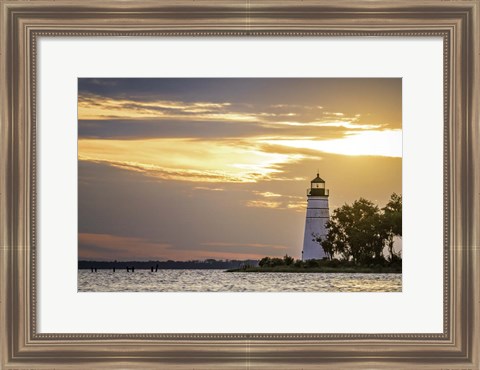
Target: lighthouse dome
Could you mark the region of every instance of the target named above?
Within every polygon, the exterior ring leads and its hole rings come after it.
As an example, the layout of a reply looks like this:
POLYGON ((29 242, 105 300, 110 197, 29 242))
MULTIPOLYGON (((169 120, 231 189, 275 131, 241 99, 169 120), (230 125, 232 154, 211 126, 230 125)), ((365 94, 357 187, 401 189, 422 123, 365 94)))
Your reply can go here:
POLYGON ((311 183, 325 183, 325 181, 321 178, 320 178, 318 173, 317 172, 317 177, 312 180, 311 183))

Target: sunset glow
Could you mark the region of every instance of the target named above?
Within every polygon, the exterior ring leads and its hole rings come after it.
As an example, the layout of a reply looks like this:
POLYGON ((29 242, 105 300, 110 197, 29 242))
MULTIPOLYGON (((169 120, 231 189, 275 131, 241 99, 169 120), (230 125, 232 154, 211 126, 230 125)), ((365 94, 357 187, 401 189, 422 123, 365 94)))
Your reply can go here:
POLYGON ((302 159, 302 155, 292 154, 284 154, 260 151, 254 144, 224 141, 200 141, 193 139, 163 139, 141 140, 103 140, 85 139, 79 141, 79 159, 85 161, 98 162, 142 173, 165 180, 178 180, 198 182, 253 182, 258 181, 280 171, 277 166, 302 159))
POLYGON ((402 130, 386 130, 382 131, 370 130, 369 131, 355 132, 347 133, 345 137, 336 139, 324 140, 295 140, 266 140, 263 142, 274 145, 278 145, 301 149, 309 149, 324 152, 347 155, 370 156, 402 157, 402 130))
POLYGON ((225 259, 255 258, 267 255, 299 255, 306 204, 306 190, 312 177, 319 172, 330 190, 332 208, 363 196, 381 205, 395 191, 401 193, 402 140, 401 79, 393 78, 368 79, 276 78, 176 78, 143 79, 131 78, 80 78, 79 83, 78 114, 79 205, 79 257, 86 259, 171 259, 182 260, 212 258, 225 259))

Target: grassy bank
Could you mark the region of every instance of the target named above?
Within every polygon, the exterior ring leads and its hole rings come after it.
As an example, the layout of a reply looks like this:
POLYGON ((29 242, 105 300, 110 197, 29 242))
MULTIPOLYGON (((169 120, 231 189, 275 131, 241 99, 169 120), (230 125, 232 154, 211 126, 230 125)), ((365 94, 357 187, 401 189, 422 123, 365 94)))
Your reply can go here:
POLYGON ((292 273, 401 273, 402 271, 401 267, 387 267, 383 266, 373 267, 360 266, 350 267, 341 266, 333 267, 329 267, 325 266, 321 267, 305 267, 283 266, 277 266, 275 267, 246 267, 226 270, 229 272, 245 272, 247 273, 252 272, 273 273, 277 272, 292 273))
POLYGON ((296 260, 286 254, 283 258, 276 258, 266 257, 259 261, 258 265, 245 264, 237 268, 228 269, 227 272, 264 272, 307 273, 402 273, 402 261, 400 257, 396 256, 392 259, 387 260, 383 257, 371 260, 366 263, 360 263, 352 261, 348 261, 335 259, 327 260, 329 259, 296 260))

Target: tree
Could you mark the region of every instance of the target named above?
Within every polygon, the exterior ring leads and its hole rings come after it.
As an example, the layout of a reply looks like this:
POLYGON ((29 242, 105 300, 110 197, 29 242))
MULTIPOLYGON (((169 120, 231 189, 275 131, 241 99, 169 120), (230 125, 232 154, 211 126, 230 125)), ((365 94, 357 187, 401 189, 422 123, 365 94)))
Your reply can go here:
POLYGON ((293 264, 294 262, 294 258, 290 256, 289 256, 286 254, 283 259, 284 264, 287 266, 289 266, 293 264))
POLYGON ((258 264, 261 267, 269 267, 284 266, 288 266, 292 265, 295 261, 293 257, 286 255, 282 258, 274 257, 265 257, 260 260, 258 264))
POLYGON ((328 260, 332 260, 335 252, 334 246, 334 241, 331 234, 330 234, 324 239, 317 235, 314 235, 315 240, 322 246, 322 248, 327 256, 328 260))
POLYGON ((393 193, 389 201, 383 209, 382 207, 383 215, 383 225, 386 230, 387 234, 387 245, 389 252, 391 262, 394 258, 395 254, 393 249, 394 241, 394 236, 402 236, 402 196, 395 193, 393 193))
POLYGON ((282 258, 274 257, 275 258, 271 258, 269 267, 282 266, 284 265, 284 260, 282 258))
POLYGON ((332 259, 334 254, 338 254, 342 259, 348 261, 352 257, 352 253, 347 241, 347 236, 342 224, 337 217, 340 212, 337 208, 334 212, 331 219, 326 223, 326 227, 328 231, 326 238, 323 240, 318 236, 316 240, 320 243, 327 256, 330 255, 332 259))
POLYGON ((270 265, 270 259, 271 261, 270 257, 266 257, 262 258, 259 262, 259 266, 261 267, 268 266, 270 265))
POLYGON ((304 262, 302 260, 298 259, 294 262, 294 266, 297 268, 305 267, 304 266, 304 262))
POLYGON ((364 264, 373 261, 380 261, 384 260, 383 253, 383 248, 387 237, 387 233, 382 223, 382 216, 378 207, 371 202, 361 197, 351 205, 346 204, 339 208, 335 209, 330 219, 326 225, 328 231, 325 240, 319 241, 327 254, 337 253, 345 260, 353 259, 356 263, 364 264))

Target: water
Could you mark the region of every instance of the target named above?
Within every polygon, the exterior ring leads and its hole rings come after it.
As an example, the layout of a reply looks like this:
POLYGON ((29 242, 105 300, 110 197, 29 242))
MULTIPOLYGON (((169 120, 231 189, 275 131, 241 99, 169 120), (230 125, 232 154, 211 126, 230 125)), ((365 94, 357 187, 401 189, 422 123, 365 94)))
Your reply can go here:
POLYGON ((99 270, 95 274, 88 270, 78 270, 78 292, 85 292, 402 292, 401 274, 330 273, 228 273, 223 270, 161 270, 152 273, 148 270, 137 270, 133 273, 124 271, 99 270))

